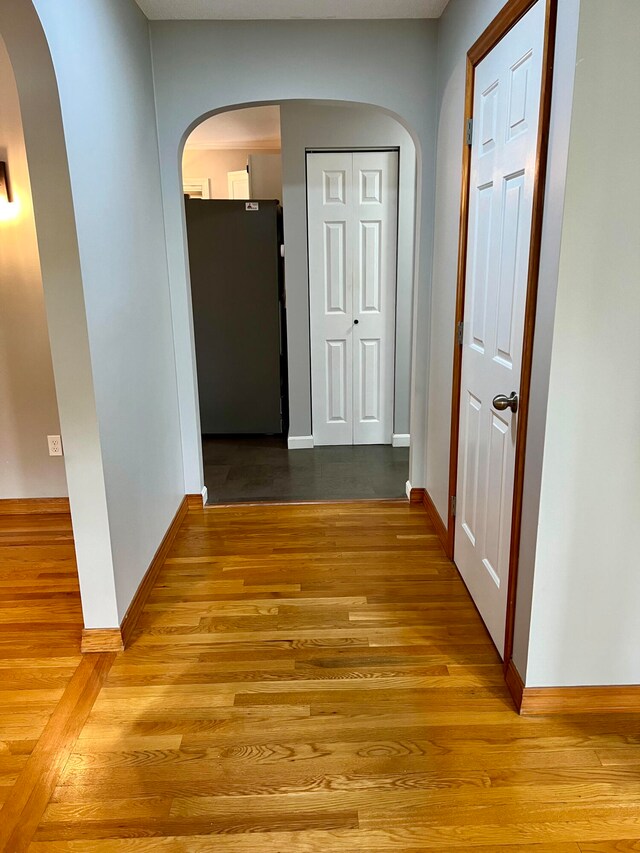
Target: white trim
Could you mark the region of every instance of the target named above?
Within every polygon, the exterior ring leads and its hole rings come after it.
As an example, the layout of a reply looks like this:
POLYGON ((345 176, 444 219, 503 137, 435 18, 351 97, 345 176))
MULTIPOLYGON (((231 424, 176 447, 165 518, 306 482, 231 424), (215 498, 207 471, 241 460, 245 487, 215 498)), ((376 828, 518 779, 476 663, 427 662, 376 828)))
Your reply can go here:
POLYGON ((405 488, 407 499, 411 500, 410 499, 411 491, 412 489, 411 482, 407 479, 405 488))
POLYGON ((188 194, 195 189, 201 191, 201 198, 205 199, 209 199, 211 195, 210 188, 210 178, 190 178, 188 179, 183 179, 183 193, 188 194))
POLYGON ((410 434, 392 434, 392 447, 410 447, 410 434))
POLYGON ((307 436, 288 436, 288 450, 301 449, 308 449, 314 447, 314 439, 312 435, 307 436))
POLYGON ((203 506, 206 506, 208 498, 208 490, 206 486, 206 484, 202 489, 201 491, 203 503, 203 506))

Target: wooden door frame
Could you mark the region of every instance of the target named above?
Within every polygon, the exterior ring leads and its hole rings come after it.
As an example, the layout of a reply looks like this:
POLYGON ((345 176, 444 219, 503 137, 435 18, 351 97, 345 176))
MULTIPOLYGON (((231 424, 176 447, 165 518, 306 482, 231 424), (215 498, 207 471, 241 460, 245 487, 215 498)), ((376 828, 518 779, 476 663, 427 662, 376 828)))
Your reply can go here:
MULTIPOLYGON (((458 339, 458 326, 464 319, 470 180, 471 148, 466 139, 467 120, 473 118, 475 68, 536 2, 544 2, 546 7, 538 134, 534 181, 524 329, 518 417, 516 439, 515 465, 504 654, 505 675, 512 666, 512 659, 521 523, 528 416, 544 203, 558 0, 509 0, 468 51, 466 64, 465 119, 462 160, 462 180, 459 227, 458 266, 455 318, 449 478, 449 496, 457 495, 459 426, 463 346, 458 339)), ((447 555, 453 560, 455 539, 455 517, 449 500, 447 534, 447 555)))

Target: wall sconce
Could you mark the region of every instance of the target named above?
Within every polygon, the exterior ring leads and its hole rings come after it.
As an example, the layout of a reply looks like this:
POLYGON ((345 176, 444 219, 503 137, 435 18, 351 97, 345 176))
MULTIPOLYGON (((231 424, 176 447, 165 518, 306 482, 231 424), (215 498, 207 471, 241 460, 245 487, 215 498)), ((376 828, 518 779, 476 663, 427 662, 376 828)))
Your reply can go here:
POLYGON ((5 203, 11 203, 13 199, 9 182, 6 164, 4 161, 0 161, 0 204, 5 203))
POLYGON ((9 222, 18 219, 20 210, 19 200, 13 195, 8 177, 6 162, 0 161, 0 223, 9 222))

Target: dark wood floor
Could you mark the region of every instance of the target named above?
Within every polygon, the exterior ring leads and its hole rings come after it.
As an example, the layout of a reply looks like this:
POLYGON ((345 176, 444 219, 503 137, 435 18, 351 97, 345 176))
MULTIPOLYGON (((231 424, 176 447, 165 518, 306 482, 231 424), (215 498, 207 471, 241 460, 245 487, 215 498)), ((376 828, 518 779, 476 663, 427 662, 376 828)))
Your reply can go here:
MULTIPOLYGON (((17 778, 12 756, 20 755, 20 742, 39 737, 35 728, 22 735, 24 701, 56 701, 58 684, 21 682, 21 660, 33 661, 24 655, 2 662, 12 681, 2 691, 4 781, 16 781, 0 814, 0 850, 37 853, 209 853, 422 853, 427 850, 467 853, 624 853, 640 850, 640 715, 517 717, 507 694, 498 657, 455 569, 445 557, 422 508, 403 502, 365 502, 336 505, 238 506, 190 512, 161 571, 130 647, 121 655, 85 655, 17 778)), ((9 603, 16 583, 26 609, 41 574, 52 584, 59 553, 53 548, 32 553, 32 590, 20 585, 26 576, 13 560, 16 579, 3 575, 9 603)), ((55 656, 63 650, 54 641, 51 660, 39 642, 40 672, 59 672, 55 656)), ((31 631, 25 620, 22 643, 29 649, 31 631)), ((54 624, 56 608, 52 602, 47 617, 54 624)), ((69 579, 61 567, 59 583, 69 579)))
POLYGON ((248 436, 216 437, 208 436, 203 438, 204 471, 209 504, 255 501, 285 501, 348 500, 404 497, 409 465, 409 448, 394 448, 388 445, 331 446, 289 451, 282 436, 248 436))

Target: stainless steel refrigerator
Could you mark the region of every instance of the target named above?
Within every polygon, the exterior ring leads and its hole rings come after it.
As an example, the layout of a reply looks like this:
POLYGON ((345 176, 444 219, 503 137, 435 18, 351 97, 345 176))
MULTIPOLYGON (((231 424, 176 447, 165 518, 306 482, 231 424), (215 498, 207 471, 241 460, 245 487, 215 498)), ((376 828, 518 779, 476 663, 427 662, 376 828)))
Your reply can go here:
POLYGON ((185 204, 202 434, 277 434, 286 430, 286 349, 284 311, 283 265, 280 250, 282 239, 282 218, 279 202, 270 200, 244 201, 193 199, 185 198, 185 204))

